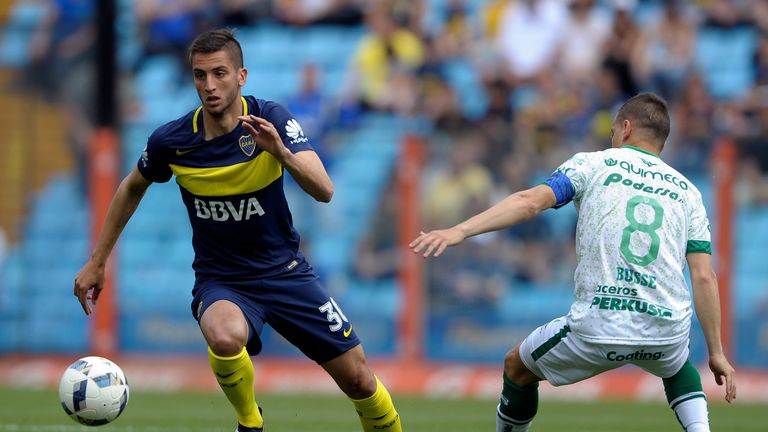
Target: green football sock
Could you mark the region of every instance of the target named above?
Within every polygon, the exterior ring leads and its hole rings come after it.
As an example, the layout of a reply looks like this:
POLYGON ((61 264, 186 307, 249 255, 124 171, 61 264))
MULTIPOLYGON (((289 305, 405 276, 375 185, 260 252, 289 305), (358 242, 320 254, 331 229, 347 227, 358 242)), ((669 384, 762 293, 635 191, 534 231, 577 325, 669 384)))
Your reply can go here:
POLYGON ((538 383, 528 387, 522 387, 515 384, 504 374, 503 379, 504 382, 499 404, 497 408, 497 430, 523 431, 527 431, 530 424, 537 413, 538 405, 538 383))
POLYGON ((701 379, 698 372, 688 360, 674 376, 663 379, 666 396, 668 401, 683 429, 690 432, 709 431, 708 411, 707 408, 706 397, 702 389, 701 379))

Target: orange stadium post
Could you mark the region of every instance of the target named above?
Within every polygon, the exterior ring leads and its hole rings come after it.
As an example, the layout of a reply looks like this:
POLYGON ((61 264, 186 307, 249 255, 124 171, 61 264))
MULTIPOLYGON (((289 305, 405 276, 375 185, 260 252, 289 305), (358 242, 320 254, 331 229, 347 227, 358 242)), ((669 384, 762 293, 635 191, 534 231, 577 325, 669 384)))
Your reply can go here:
MULTIPOLYGON (((89 195, 91 219, 91 244, 95 245, 102 227, 110 203, 118 183, 119 162, 118 139, 116 133, 108 128, 102 128, 95 132, 90 145, 89 176, 89 195)), ((112 358, 117 351, 117 320, 115 304, 114 282, 115 274, 114 267, 110 258, 106 267, 104 288, 101 294, 91 322, 90 348, 93 353, 107 357, 112 358)))
POLYGON ((410 252, 408 245, 416 236, 421 228, 420 207, 420 194, 421 168, 423 164, 423 139, 409 134, 401 144, 401 151, 396 181, 399 200, 399 239, 398 243, 402 254, 402 260, 398 277, 402 290, 402 307, 398 327, 398 335, 401 342, 399 353, 401 359, 408 362, 420 362, 423 357, 422 349, 424 333, 423 326, 423 260, 418 256, 410 252))
POLYGON ((722 138, 716 144, 713 154, 715 175, 714 184, 717 227, 714 233, 716 249, 716 265, 722 314, 722 339, 726 355, 732 358, 734 338, 731 292, 732 292, 733 235, 735 203, 733 195, 735 186, 735 178, 737 167, 737 148, 733 140, 729 138, 722 138))

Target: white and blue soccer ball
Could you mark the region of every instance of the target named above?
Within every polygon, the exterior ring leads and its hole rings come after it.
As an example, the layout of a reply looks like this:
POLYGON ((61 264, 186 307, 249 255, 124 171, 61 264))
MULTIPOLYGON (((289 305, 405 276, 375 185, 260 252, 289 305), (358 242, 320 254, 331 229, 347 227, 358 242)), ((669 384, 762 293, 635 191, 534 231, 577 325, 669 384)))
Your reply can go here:
POLYGON ((125 375, 119 366, 108 359, 96 356, 88 356, 80 359, 70 365, 65 371, 61 378, 59 386, 59 398, 64 411, 73 419, 79 423, 90 426, 104 425, 114 420, 124 411, 129 399, 129 388, 125 375))

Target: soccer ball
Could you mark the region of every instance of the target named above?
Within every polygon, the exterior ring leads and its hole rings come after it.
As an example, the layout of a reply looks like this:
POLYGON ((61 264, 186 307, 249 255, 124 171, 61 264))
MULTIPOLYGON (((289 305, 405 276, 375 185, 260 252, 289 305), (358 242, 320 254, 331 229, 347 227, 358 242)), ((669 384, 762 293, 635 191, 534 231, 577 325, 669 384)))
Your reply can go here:
POLYGON ((114 420, 122 413, 126 406, 129 398, 129 390, 126 378, 120 367, 108 359, 95 356, 90 356, 79 359, 67 368, 61 378, 59 386, 59 398, 64 411, 74 420, 84 425, 93 426, 103 425, 114 420))

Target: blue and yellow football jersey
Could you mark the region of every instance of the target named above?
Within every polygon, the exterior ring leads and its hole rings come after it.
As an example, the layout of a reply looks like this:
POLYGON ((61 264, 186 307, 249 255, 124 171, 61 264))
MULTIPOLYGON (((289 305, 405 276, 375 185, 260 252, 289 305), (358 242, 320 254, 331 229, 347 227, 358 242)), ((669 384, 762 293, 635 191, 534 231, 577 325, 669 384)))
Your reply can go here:
MULTIPOLYGON (((239 122, 232 132, 208 141, 204 140, 202 106, 182 117, 160 127, 151 135, 138 163, 138 169, 144 177, 153 182, 166 182, 175 175, 193 230, 193 244, 195 255, 193 266, 198 279, 219 278, 260 278, 271 277, 291 270, 304 260, 298 249, 300 238, 292 223, 292 218, 283 190, 283 166, 270 154, 260 149, 239 122)), ((300 125, 283 106, 277 103, 248 96, 242 98, 244 115, 252 114, 266 119, 274 125, 288 149, 294 153, 312 148, 300 125)))

